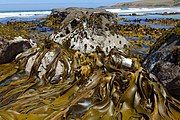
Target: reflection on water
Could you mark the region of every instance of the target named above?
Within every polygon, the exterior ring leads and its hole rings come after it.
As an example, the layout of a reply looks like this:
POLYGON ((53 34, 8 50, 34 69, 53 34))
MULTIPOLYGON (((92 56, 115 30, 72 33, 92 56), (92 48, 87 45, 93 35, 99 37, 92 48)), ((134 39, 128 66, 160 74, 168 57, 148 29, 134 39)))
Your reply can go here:
POLYGON ((134 16, 126 15, 128 16, 124 15, 120 15, 120 17, 125 18, 128 20, 134 20, 139 19, 143 20, 148 19, 180 19, 180 14, 166 15, 154 14, 151 14, 147 15, 140 15, 134 16))
POLYGON ((55 31, 53 29, 45 26, 34 26, 36 27, 32 27, 29 29, 34 30, 41 32, 46 32, 47 34, 51 34, 55 31))
POLYGON ((40 19, 45 18, 48 16, 46 15, 38 15, 38 16, 24 17, 12 17, 0 18, 0 23, 14 22, 19 21, 34 21, 40 19))
POLYGON ((172 19, 179 20, 180 18, 180 14, 168 15, 159 15, 155 14, 153 15, 144 15, 138 16, 140 15, 135 16, 131 16, 129 15, 125 16, 125 15, 120 16, 120 18, 125 18, 125 20, 121 21, 119 21, 119 24, 123 25, 130 24, 137 24, 146 25, 152 28, 161 29, 169 29, 175 27, 173 26, 168 25, 154 24, 147 21, 148 20, 153 20, 168 19, 172 19))
POLYGON ((147 22, 141 20, 140 22, 134 21, 127 22, 125 21, 119 21, 120 26, 121 25, 132 24, 139 24, 148 26, 152 28, 161 29, 169 29, 175 27, 173 26, 166 25, 154 24, 147 22))
POLYGON ((136 36, 131 37, 129 36, 124 37, 128 40, 133 40, 134 41, 139 40, 139 37, 134 37, 136 36))

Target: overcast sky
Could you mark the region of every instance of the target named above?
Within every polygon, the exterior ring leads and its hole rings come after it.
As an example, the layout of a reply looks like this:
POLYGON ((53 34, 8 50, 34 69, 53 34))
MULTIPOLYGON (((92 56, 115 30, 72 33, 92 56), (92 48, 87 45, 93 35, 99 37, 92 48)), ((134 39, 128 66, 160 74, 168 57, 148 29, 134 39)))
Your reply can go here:
POLYGON ((47 10, 55 8, 66 7, 96 7, 100 6, 111 5, 120 2, 124 2, 135 1, 133 0, 0 0, 0 11, 18 10, 47 10))

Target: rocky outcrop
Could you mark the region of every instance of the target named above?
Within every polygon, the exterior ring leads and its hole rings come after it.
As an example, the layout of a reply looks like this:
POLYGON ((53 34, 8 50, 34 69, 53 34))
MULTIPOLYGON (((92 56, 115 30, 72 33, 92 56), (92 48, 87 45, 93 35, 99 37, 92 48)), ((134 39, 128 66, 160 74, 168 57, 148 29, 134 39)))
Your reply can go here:
POLYGON ((144 67, 148 69, 151 73, 155 74, 157 77, 167 89, 174 97, 179 97, 180 99, 180 39, 179 28, 172 30, 167 33, 159 39, 157 41, 151 49, 150 53, 147 57, 144 63, 144 67))
POLYGON ((52 35, 52 39, 56 42, 60 44, 62 44, 66 42, 68 42, 68 47, 69 47, 74 50, 78 50, 82 52, 83 53, 89 53, 95 51, 96 47, 98 46, 103 49, 103 51, 107 54, 113 48, 117 48, 121 50, 129 44, 125 38, 121 36, 115 27, 116 27, 117 23, 116 19, 117 15, 106 11, 101 9, 91 9, 71 8, 67 8, 69 9, 61 10, 54 10, 47 20, 47 22, 48 26, 51 22, 52 26, 51 26, 52 28, 54 24, 57 30, 57 34, 52 35))
POLYGON ((31 48, 31 46, 28 40, 24 39, 20 37, 19 37, 15 38, 16 39, 10 41, 6 41, 2 38, 0 38, 0 64, 2 64, 12 62, 19 53, 23 52, 29 48, 31 48))

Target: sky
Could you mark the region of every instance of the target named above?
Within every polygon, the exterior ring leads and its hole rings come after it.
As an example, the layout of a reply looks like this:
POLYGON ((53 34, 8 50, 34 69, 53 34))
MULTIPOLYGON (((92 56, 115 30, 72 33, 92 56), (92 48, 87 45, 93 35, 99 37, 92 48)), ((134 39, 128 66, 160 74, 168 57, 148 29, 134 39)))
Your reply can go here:
POLYGON ((133 0, 0 0, 0 11, 5 11, 22 10, 50 10, 54 8, 58 8, 75 7, 97 7, 101 6, 112 5, 119 2, 126 2, 135 1, 133 0))

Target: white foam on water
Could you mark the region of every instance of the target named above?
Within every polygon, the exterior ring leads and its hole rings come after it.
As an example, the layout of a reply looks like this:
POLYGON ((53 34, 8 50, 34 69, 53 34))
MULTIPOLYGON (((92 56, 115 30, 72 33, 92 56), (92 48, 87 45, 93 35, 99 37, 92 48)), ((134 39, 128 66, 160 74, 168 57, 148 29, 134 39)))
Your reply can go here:
POLYGON ((40 16, 48 15, 52 12, 50 11, 32 11, 34 12, 30 11, 32 12, 0 12, 0 18, 4 18, 15 17, 25 18, 27 17, 40 16))
POLYGON ((162 13, 166 12, 169 13, 176 12, 180 12, 180 7, 175 7, 171 8, 129 8, 125 10, 123 9, 107 9, 105 10, 113 13, 126 14, 132 14, 133 13, 140 14, 155 13, 162 13))

